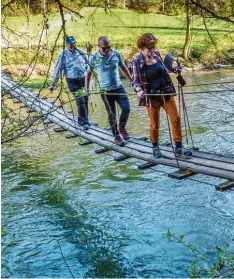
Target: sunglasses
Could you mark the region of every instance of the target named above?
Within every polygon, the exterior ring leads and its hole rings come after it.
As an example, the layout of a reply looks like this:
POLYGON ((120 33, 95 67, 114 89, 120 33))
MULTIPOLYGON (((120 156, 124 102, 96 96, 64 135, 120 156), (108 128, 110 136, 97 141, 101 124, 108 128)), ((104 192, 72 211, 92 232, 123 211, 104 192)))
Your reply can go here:
POLYGON ((105 51, 105 50, 109 50, 111 47, 112 46, 101 47, 103 46, 98 45, 101 49, 105 51))

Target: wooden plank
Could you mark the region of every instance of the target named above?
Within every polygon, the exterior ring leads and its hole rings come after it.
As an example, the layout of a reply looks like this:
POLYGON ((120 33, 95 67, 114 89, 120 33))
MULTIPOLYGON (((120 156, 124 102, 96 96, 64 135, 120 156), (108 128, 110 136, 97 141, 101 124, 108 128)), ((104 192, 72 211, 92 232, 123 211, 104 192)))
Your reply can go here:
POLYGON ((147 141, 148 139, 148 137, 146 136, 140 136, 136 137, 131 137, 138 140, 147 141))
POLYGON ((160 145, 165 146, 171 146, 171 142, 165 142, 166 143, 159 145, 162 146, 160 145))
MULTIPOLYGON (((210 160, 220 162, 229 163, 234 164, 234 157, 232 156, 225 156, 221 154, 217 154, 208 152, 200 151, 196 150, 199 148, 195 147, 192 152, 193 152, 193 158, 207 159, 210 160)), ((136 138, 138 137, 131 137, 128 141, 128 143, 133 143, 138 144, 145 147, 149 147, 152 148, 152 146, 151 142, 147 141, 142 141, 138 139, 136 138)), ((168 142, 169 143, 160 144, 160 148, 162 151, 166 151, 172 153, 173 155, 173 151, 170 143, 168 142)), ((103 132, 109 135, 111 135, 112 134, 105 129, 106 130, 104 130, 100 128, 95 128, 97 127, 93 128, 98 131, 103 130, 103 132)), ((209 163, 210 162, 206 163, 209 164, 209 163)), ((215 165, 218 166, 218 164, 215 165)))
POLYGON ((125 160, 129 158, 130 158, 132 157, 126 154, 123 155, 115 157, 114 158, 115 161, 121 161, 125 160))
POLYGON ((215 185, 216 190, 223 192, 224 191, 234 188, 234 180, 229 180, 229 181, 222 183, 216 186, 215 185))
POLYGON ((98 126, 98 123, 94 122, 88 122, 93 126, 98 126))
POLYGON ((65 138, 69 139, 77 137, 79 137, 79 135, 75 134, 70 134, 65 136, 67 137, 65 138))
POLYGON ((155 166, 159 164, 155 163, 152 163, 148 162, 147 163, 143 163, 145 164, 138 165, 138 169, 140 170, 144 170, 155 166))
MULTIPOLYGON (((232 156, 226 156, 222 154, 210 153, 212 152, 199 151, 199 149, 198 147, 194 147, 193 150, 193 157, 196 158, 208 159, 219 162, 222 162, 234 164, 234 157, 232 156)), ((129 142, 141 144, 141 145, 146 147, 150 147, 152 146, 151 142, 145 141, 143 142, 138 139, 136 138, 138 137, 132 137, 127 141, 129 142)), ((165 151, 173 153, 172 146, 171 148, 171 143, 167 142, 169 143, 160 144, 160 149, 163 151, 165 151)), ((105 132, 108 133, 108 131, 105 132)))
MULTIPOLYGON (((134 140, 134 142, 128 142, 124 147, 120 147, 114 144, 113 143, 113 137, 109 135, 102 129, 96 127, 92 128, 87 132, 84 132, 82 129, 78 128, 78 124, 76 119, 71 119, 72 116, 69 117, 63 110, 58 108, 53 104, 39 98, 35 99, 34 94, 30 93, 26 90, 17 88, 10 92, 16 98, 22 98, 22 101, 28 106, 33 108, 34 110, 43 114, 48 114, 47 118, 67 130, 73 133, 78 133, 87 140, 102 146, 123 154, 127 154, 132 157, 142 160, 155 163, 159 163, 165 165, 173 167, 177 167, 177 163, 175 159, 173 159, 172 152, 166 151, 168 150, 162 152, 166 154, 171 154, 169 158, 163 158, 157 159, 153 157, 151 148, 144 141, 134 140), (144 143, 146 146, 143 146, 144 143)), ((222 169, 214 167, 209 167, 209 162, 213 159, 205 160, 202 163, 197 160, 190 161, 179 160, 179 164, 180 168, 185 168, 195 172, 214 176, 227 179, 234 179, 234 173, 229 166, 229 169, 227 164, 225 164, 226 169, 222 169)), ((5 79, 2 79, 2 86, 8 90, 13 87, 11 86, 16 84, 5 79)))
MULTIPOLYGON (((223 170, 229 170, 234 172, 234 164, 229 164, 229 163, 211 160, 212 159, 199 158, 192 156, 178 156, 177 159, 181 165, 182 162, 188 162, 198 166, 207 166, 223 170)), ((142 152, 149 154, 152 154, 152 145, 150 142, 150 146, 146 146, 144 141, 141 141, 137 140, 137 143, 133 142, 130 140, 124 144, 128 147, 134 150, 142 152)), ((104 139, 110 140, 114 138, 109 134, 105 133, 104 134, 102 129, 96 127, 92 129, 92 135, 95 135, 104 139)), ((174 154, 171 147, 169 147, 171 151, 168 151, 168 147, 167 149, 163 149, 161 148, 163 155, 164 156, 168 159, 174 160, 176 162, 174 154)))
POLYGON ((65 129, 60 127, 58 128, 57 128, 52 129, 56 132, 64 132, 68 130, 65 129))
MULTIPOLYGON (((227 170, 226 169, 234 171, 234 164, 230 165, 229 162, 225 162, 217 161, 207 158, 202 158, 193 156, 191 157, 179 156, 181 157, 177 159, 181 162, 190 162, 197 165, 202 166, 207 166, 212 167, 223 170, 227 170)), ((146 147, 145 142, 137 140, 137 141, 132 142, 131 138, 126 144, 129 148, 132 148, 139 151, 139 149, 143 152, 149 153, 152 154, 152 150, 151 143, 147 145, 146 147)), ((175 157, 171 147, 170 146, 166 148, 161 148, 163 155, 165 155, 168 159, 170 158, 175 160, 175 157)), ((96 131, 100 131, 99 127, 98 130, 95 128, 96 131)), ((108 136, 107 133, 106 136, 108 136)), ((104 137, 104 136, 105 135, 101 136, 104 137)))
POLYGON ((50 124, 54 124, 54 122, 49 120, 45 120, 44 123, 46 125, 50 124))
POLYGON ((179 179, 179 180, 187 178, 196 174, 195 172, 187 169, 182 169, 175 172, 171 173, 168 174, 168 176, 172 178, 179 179))
POLYGON ((225 162, 217 161, 210 159, 206 159, 192 156, 180 157, 182 156, 178 157, 177 157, 180 162, 184 161, 185 162, 190 162, 194 164, 194 165, 203 166, 209 166, 210 168, 214 168, 222 170, 226 170, 233 171, 234 173, 234 164, 230 164, 229 162, 225 162))
MULTIPOLYGON (((221 154, 217 154, 209 152, 202 151, 196 150, 197 149, 196 146, 194 150, 193 148, 192 150, 193 156, 191 157, 196 158, 212 160, 217 162, 221 162, 234 164, 234 157, 230 156, 225 156, 221 154)), ((171 148, 169 147, 164 146, 163 144, 162 148, 160 144, 161 149, 163 150, 167 150, 171 152, 172 152, 171 148)))
POLYGON ((88 145, 94 143, 91 141, 86 140, 84 141, 79 143, 80 146, 83 146, 88 145))
POLYGON ((95 149, 95 153, 98 154, 104 153, 108 151, 109 151, 111 150, 105 147, 102 148, 99 148, 95 149))

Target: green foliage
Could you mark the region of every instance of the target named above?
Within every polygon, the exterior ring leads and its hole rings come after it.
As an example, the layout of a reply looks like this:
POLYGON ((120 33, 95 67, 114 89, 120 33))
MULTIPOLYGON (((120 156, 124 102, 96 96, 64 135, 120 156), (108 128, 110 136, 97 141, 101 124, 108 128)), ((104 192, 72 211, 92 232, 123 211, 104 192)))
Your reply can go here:
POLYGON ((40 78, 34 78, 30 79, 25 82, 24 83, 24 87, 26 87, 34 89, 38 89, 47 88, 49 85, 49 81, 47 80, 46 84, 45 82, 45 78, 43 77, 44 78, 38 77, 40 78))
POLYGON ((168 240, 172 240, 183 245, 183 246, 191 251, 194 257, 191 263, 191 266, 189 272, 190 278, 200 278, 209 276, 210 277, 221 277, 222 274, 225 274, 225 277, 230 277, 230 278, 234 276, 234 254, 233 250, 229 249, 230 245, 226 246, 226 248, 216 245, 215 250, 216 251, 212 251, 212 254, 215 254, 215 257, 211 257, 201 252, 190 242, 184 242, 185 235, 181 233, 178 237, 174 232, 173 234, 169 228, 165 235, 168 240))
POLYGON ((85 89, 83 88, 80 89, 75 92, 75 96, 77 97, 81 97, 86 95, 85 89))
POLYGON ((1 118, 4 119, 8 117, 9 116, 9 112, 5 109, 2 109, 1 112, 1 118))
POLYGON ((169 240, 174 236, 171 232, 169 228, 167 232, 165 235, 168 240, 169 240))
MULTIPOLYGON (((58 7, 55 1, 51 0, 46 0, 44 5, 43 1, 37 0, 29 0, 31 1, 25 0, 17 0, 12 3, 12 4, 7 6, 4 10, 4 14, 6 15, 15 16, 20 16, 25 15, 27 16, 40 14, 43 12, 56 12, 58 11, 58 7)), ((67 6, 72 9, 73 8, 79 11, 85 4, 84 1, 80 0, 73 1, 71 0, 61 0, 61 3, 66 6, 67 6)), ((7 0, 2 1, 2 6, 3 6, 9 2, 11 2, 7 0)))
MULTIPOLYGON (((84 0, 61 0, 61 3, 66 6, 77 11, 85 7, 96 7, 103 8, 107 12, 109 8, 112 9, 118 8, 123 9, 128 9, 133 10, 139 13, 149 13, 147 12, 160 13, 170 15, 182 15, 184 12, 184 0, 165 0, 161 1, 155 0, 84 0)), ((44 11, 49 12, 54 12, 58 11, 58 7, 56 2, 52 0, 46 0, 45 5, 39 0, 33 0, 29 1, 25 0, 17 0, 4 8, 4 14, 13 16, 22 15, 40 14, 44 11)), ((209 9, 222 16, 229 16, 234 14, 234 7, 233 0, 204 0, 200 2, 205 8, 209 9)), ((193 10, 193 14, 199 14, 201 11, 198 6, 191 5, 193 10)), ((2 3, 2 7, 10 1, 4 0, 2 3)))
POLYGON ((33 114, 32 118, 34 119, 38 119, 43 117, 43 114, 39 112, 37 112, 33 114))
MULTIPOLYGON (((177 56, 181 56, 184 43, 185 34, 184 15, 178 16, 169 16, 151 13, 147 14, 139 13, 127 10, 113 9, 111 5, 111 10, 87 8, 81 12, 85 19, 81 19, 73 13, 71 18, 66 21, 66 32, 76 37, 78 41, 78 46, 86 50, 86 45, 88 41, 94 45, 94 52, 97 48, 97 38, 101 35, 106 34, 111 40, 112 46, 120 51, 128 63, 138 51, 136 43, 137 38, 142 34, 146 32, 152 32, 159 40, 158 47, 163 54, 170 52, 177 56)), ((3 28, 2 32, 4 39, 2 41, 2 59, 3 71, 10 73, 14 71, 13 76, 28 76, 32 71, 32 76, 45 76, 47 67, 52 59, 52 67, 58 55, 64 46, 62 34, 59 38, 52 57, 52 51, 58 33, 60 29, 60 14, 48 14, 49 36, 45 36, 46 47, 42 49, 37 54, 38 48, 38 40, 33 38, 42 31, 44 20, 43 15, 36 15, 16 17, 6 17, 6 23, 8 28, 23 35, 17 36, 3 28), (11 43, 10 48, 6 46, 11 43), (20 65, 20 69, 15 68, 20 65)), ((234 63, 234 55, 232 45, 234 39, 231 27, 211 19, 207 23, 208 28, 217 47, 212 46, 210 39, 203 25, 201 16, 195 16, 193 20, 192 31, 191 60, 186 65, 198 61, 207 65, 218 63, 227 64, 234 63)), ((182 12, 182 7, 179 5, 180 1, 166 1, 165 9, 173 5, 178 4, 182 12)), ((110 0, 110 5, 114 4, 110 0)), ((120 6, 121 0, 117 6, 120 6)), ((156 4, 152 7, 158 7, 156 4)))

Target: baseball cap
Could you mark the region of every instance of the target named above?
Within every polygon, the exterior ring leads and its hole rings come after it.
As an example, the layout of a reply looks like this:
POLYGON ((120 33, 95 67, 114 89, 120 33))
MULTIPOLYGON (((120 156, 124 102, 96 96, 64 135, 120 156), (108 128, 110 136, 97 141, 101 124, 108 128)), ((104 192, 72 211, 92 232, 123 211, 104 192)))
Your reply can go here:
POLYGON ((72 36, 66 36, 65 40, 66 44, 76 44, 76 41, 74 37, 72 36))

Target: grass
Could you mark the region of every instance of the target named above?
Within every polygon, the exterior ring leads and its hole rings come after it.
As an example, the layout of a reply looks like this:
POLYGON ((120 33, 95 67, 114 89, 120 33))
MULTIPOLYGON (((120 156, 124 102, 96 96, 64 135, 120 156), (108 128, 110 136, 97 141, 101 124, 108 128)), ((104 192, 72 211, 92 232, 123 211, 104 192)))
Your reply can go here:
MULTIPOLYGON (((66 30, 67 34, 75 36, 80 47, 84 48, 88 41, 94 45, 94 52, 97 48, 97 38, 101 35, 105 35, 109 37, 114 48, 119 49, 128 61, 138 52, 136 45, 136 41, 139 36, 146 32, 152 32, 159 40, 158 48, 164 53, 169 52, 177 56, 181 54, 185 37, 185 26, 183 17, 168 16, 156 14, 140 14, 126 10, 114 9, 106 14, 103 9, 86 9, 81 12, 85 18, 81 19, 76 16, 69 17, 67 13, 66 30)), ((3 28, 2 33, 8 38, 12 45, 12 50, 3 51, 2 60, 3 65, 11 64, 16 65, 28 64, 33 58, 36 52, 41 30, 42 30, 43 18, 41 14, 34 16, 30 16, 29 20, 25 17, 8 17, 6 21, 8 27, 20 32, 20 36, 8 32, 3 28), (23 49, 29 44, 30 50, 23 49)), ((208 26, 214 40, 217 44, 217 50, 212 46, 208 35, 202 23, 201 18, 195 17, 192 24, 192 57, 197 61, 206 62, 206 58, 209 63, 215 62, 219 62, 220 58, 224 63, 232 47, 233 43, 230 38, 234 36, 231 32, 231 28, 226 24, 209 21, 208 26)), ((61 26, 61 22, 59 14, 51 14, 48 18, 49 29, 47 30, 48 36, 44 36, 44 41, 48 41, 46 50, 41 51, 37 63, 40 64, 48 64, 52 49, 61 26)), ((55 52, 54 61, 63 46, 63 36, 61 33, 55 52)), ((3 39, 2 43, 4 48, 5 43, 3 39)))

